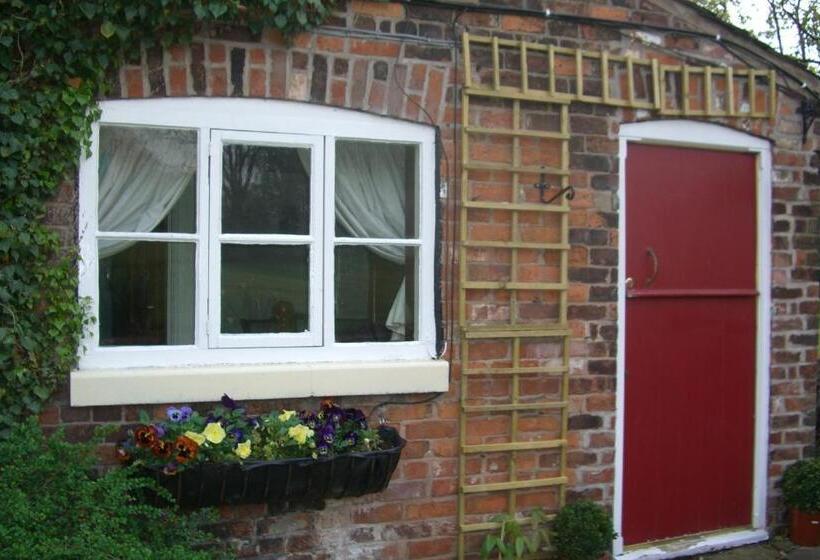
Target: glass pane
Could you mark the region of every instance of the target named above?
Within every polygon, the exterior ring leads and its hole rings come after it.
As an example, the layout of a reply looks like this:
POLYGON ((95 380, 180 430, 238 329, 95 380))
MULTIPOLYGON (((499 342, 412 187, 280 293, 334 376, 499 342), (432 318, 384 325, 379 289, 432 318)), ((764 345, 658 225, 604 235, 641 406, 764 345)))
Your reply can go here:
POLYGON ((233 144, 223 148, 222 230, 225 233, 309 234, 310 178, 310 150, 305 148, 233 144))
POLYGON ((396 246, 338 246, 335 250, 335 336, 337 342, 402 341, 416 339, 415 329, 416 309, 416 248, 396 246))
POLYGON ((191 243, 112 241, 100 241, 99 282, 99 321, 101 346, 162 345, 194 344, 195 259, 195 245, 191 243))
POLYGON ((343 237, 402 239, 417 238, 418 194, 418 149, 416 145, 340 140, 336 143, 335 169, 336 211, 336 236, 343 237))
POLYGON ((193 130, 129 127, 103 125, 100 129, 99 172, 99 231, 195 233, 196 229, 196 201, 197 133, 193 130))
POLYGON ((309 325, 309 246, 236 245, 222 244, 221 292, 221 333, 275 333, 308 331, 309 325))

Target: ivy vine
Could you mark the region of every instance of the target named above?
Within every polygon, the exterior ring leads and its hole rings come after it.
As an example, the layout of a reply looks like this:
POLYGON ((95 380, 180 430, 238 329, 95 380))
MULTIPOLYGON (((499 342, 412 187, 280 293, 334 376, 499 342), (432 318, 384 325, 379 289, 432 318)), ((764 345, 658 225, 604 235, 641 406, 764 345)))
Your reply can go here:
POLYGON ((64 181, 73 181, 81 151, 89 148, 90 125, 100 116, 96 101, 107 93, 116 69, 146 46, 184 44, 206 25, 217 23, 247 25, 254 33, 266 28, 278 29, 285 37, 318 26, 329 16, 335 0, 38 0, 7 0, 0 3, 0 437, 23 417, 39 413, 75 363, 82 332, 91 319, 77 295, 76 253, 66 254, 57 235, 42 223, 47 203, 64 181))

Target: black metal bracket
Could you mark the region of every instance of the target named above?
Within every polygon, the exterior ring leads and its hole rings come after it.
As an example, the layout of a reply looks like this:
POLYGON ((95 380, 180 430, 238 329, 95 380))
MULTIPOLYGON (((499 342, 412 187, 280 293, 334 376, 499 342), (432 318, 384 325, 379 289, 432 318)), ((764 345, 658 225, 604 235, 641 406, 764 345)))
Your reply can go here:
POLYGON ((802 142, 805 143, 807 138, 808 132, 817 116, 818 111, 817 102, 802 98, 800 105, 796 112, 802 116, 802 142))
POLYGON ((545 175, 541 174, 539 183, 534 184, 533 187, 539 190, 539 197, 541 202, 545 204, 549 204, 556 200, 563 195, 568 200, 574 199, 575 194, 575 190, 573 186, 569 185, 561 189, 550 198, 545 200, 545 192, 554 186, 545 182, 545 175))

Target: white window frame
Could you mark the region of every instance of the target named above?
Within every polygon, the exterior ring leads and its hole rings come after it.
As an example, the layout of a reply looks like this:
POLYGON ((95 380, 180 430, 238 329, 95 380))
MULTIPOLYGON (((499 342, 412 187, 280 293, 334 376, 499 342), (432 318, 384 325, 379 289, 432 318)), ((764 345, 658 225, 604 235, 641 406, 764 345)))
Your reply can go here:
POLYGON ((322 334, 322 304, 317 295, 322 295, 322 257, 324 245, 322 230, 323 207, 324 139, 320 136, 252 132, 212 129, 210 135, 210 212, 208 238, 209 254, 209 289, 208 334, 210 346, 221 348, 259 348, 321 346, 323 341, 322 334), (305 245, 309 247, 309 272, 308 331, 295 333, 229 334, 221 333, 221 248, 224 243, 268 246, 305 245), (230 144, 253 145, 300 148, 308 148, 310 152, 310 173, 309 218, 308 233, 304 235, 276 234, 244 234, 222 232, 222 215, 223 147, 230 144))
MULTIPOLYGON (((436 359, 435 295, 435 131, 433 127, 342 109, 275 100, 190 98, 176 99, 102 101, 100 121, 93 126, 91 156, 81 158, 79 177, 79 295, 91 301, 90 314, 98 316, 97 212, 99 124, 194 129, 198 130, 197 195, 197 234, 179 234, 196 243, 196 288, 195 344, 179 346, 101 347, 96 323, 84 337, 78 367, 71 375, 71 400, 73 405, 212 400, 226 391, 236 398, 272 398, 335 394, 373 394, 448 390, 447 363, 436 359), (211 133, 232 138, 275 135, 284 140, 312 146, 312 177, 320 194, 311 197, 311 235, 317 237, 315 265, 321 302, 310 312, 319 346, 218 347, 235 341, 214 340, 213 324, 209 328, 206 309, 214 304, 214 241, 213 206, 208 197, 214 195, 208 163, 211 133), (416 341, 336 343, 333 336, 334 316, 334 246, 345 243, 345 238, 335 239, 334 217, 334 148, 336 139, 407 143, 419 146, 418 239, 402 240, 398 243, 418 247, 416 341)), ((152 234, 126 234, 130 238, 152 234)), ((317 292, 310 291, 312 303, 317 292)))

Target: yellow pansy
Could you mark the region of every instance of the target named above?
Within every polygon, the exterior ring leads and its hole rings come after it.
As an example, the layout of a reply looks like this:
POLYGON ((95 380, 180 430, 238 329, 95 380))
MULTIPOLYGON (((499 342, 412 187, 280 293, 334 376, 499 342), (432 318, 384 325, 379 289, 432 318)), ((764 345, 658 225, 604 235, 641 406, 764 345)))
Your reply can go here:
POLYGON ((206 437, 199 433, 194 432, 190 431, 186 431, 184 435, 198 444, 196 445, 202 445, 206 441, 206 437))
POLYGON ((219 423, 214 422, 206 425, 205 429, 203 430, 202 434, 208 441, 213 443, 218 444, 223 441, 226 436, 226 432, 219 423))
POLYGON ((290 427, 288 431, 288 435, 301 445, 305 443, 310 436, 311 438, 314 434, 313 430, 306 426, 301 424, 294 426, 290 427))
POLYGON ((279 421, 284 422, 288 421, 291 417, 292 417, 297 413, 293 410, 283 410, 281 414, 278 417, 279 421))
POLYGON ((251 440, 245 440, 244 442, 237 444, 233 452, 242 459, 246 459, 251 453, 251 440))

